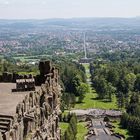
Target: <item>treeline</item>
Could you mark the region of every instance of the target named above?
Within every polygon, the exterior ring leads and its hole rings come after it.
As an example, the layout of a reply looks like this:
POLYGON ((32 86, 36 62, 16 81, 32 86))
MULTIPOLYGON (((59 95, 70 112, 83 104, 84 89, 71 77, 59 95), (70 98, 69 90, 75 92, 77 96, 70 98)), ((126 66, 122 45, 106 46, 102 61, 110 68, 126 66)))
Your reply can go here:
POLYGON ((130 101, 128 106, 126 110, 127 112, 123 114, 121 118, 121 122, 120 122, 123 128, 128 129, 133 135, 135 139, 135 140, 139 140, 140 138, 140 98, 139 100, 140 96, 140 95, 139 95, 135 93, 132 95, 131 96, 130 101))
MULTIPOLYGON (((117 96, 117 102, 118 108, 125 110, 124 113, 121 118, 120 125, 124 128, 129 130, 134 137, 135 140, 136 140, 140 139, 140 63, 140 59, 138 55, 131 57, 132 56, 126 54, 124 58, 124 59, 121 60, 116 58, 112 56, 113 60, 104 60, 98 59, 90 64, 90 68, 92 83, 98 94, 98 98, 101 99, 105 99, 109 101, 111 101, 113 96, 117 96)), ((134 53, 139 55, 139 52, 134 53)))
POLYGON ((62 104, 61 109, 62 111, 66 109, 69 109, 74 106, 76 102, 82 102, 84 98, 86 92, 88 92, 89 88, 89 87, 86 83, 86 79, 85 68, 80 64, 79 63, 70 61, 71 60, 63 59, 61 57, 61 62, 60 59, 56 61, 55 59, 55 64, 57 64, 59 68, 60 72, 61 87, 62 85, 63 89, 62 98, 61 106, 62 104), (75 99, 78 98, 78 100, 75 99))
POLYGON ((140 48, 135 47, 137 48, 135 48, 131 46, 129 49, 122 49, 118 50, 116 46, 116 50, 114 51, 110 51, 110 48, 109 50, 105 47, 101 48, 99 53, 95 54, 92 53, 88 54, 90 58, 93 58, 95 60, 102 60, 114 62, 119 61, 133 61, 138 60, 138 59, 140 55, 140 48))
POLYGON ((22 73, 26 74, 27 72, 27 74, 31 73, 35 75, 39 73, 38 66, 39 65, 34 65, 24 64, 20 65, 22 64, 19 65, 15 62, 17 61, 11 61, 8 59, 0 59, 0 73, 7 72, 14 73, 12 72, 17 73, 21 73, 22 75, 22 73))
POLYGON ((77 128, 77 118, 75 114, 68 114, 66 121, 67 122, 69 123, 68 127, 65 132, 63 136, 62 135, 61 140, 76 140, 77 128))
POLYGON ((98 98, 102 99, 106 99, 110 101, 112 100, 112 96, 114 95, 117 97, 118 103, 118 107, 120 108, 127 107, 128 105, 129 98, 132 93, 135 92, 138 94, 139 94, 140 88, 140 65, 138 61, 132 62, 134 61, 124 62, 117 62, 119 61, 114 62, 100 61, 96 61, 92 63, 91 62, 90 67, 91 77, 93 85, 96 90, 98 94, 98 98))

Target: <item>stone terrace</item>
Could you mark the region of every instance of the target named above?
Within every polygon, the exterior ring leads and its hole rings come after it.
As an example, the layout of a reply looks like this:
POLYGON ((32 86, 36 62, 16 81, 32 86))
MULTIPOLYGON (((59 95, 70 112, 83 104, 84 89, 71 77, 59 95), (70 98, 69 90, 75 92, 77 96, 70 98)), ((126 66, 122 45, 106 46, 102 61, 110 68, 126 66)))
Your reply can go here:
POLYGON ((0 83, 0 140, 23 140, 27 139, 34 140, 60 140, 60 129, 58 124, 59 120, 60 108, 61 88, 59 84, 59 72, 57 68, 53 67, 52 66, 50 62, 51 61, 43 61, 39 63, 40 76, 38 74, 35 78, 36 84, 35 91, 28 91, 24 90, 20 92, 19 91, 15 92, 12 92, 12 89, 16 89, 16 83, 0 83))
MULTIPOLYGON (((26 94, 28 94, 32 91, 20 92, 11 92, 11 90, 16 88, 16 83, 0 83, 0 114, 8 115, 13 116, 15 113, 16 107, 19 102, 22 102, 26 94)), ((37 86, 36 90, 38 88, 37 86)))

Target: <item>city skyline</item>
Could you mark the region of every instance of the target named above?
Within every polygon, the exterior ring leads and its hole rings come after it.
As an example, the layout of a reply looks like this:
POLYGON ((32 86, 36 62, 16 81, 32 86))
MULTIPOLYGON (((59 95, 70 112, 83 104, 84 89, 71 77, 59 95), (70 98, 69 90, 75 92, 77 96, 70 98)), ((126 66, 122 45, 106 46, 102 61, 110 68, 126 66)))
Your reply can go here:
POLYGON ((140 7, 139 9, 140 1, 138 0, 88 0, 73 0, 69 1, 63 0, 16 0, 0 0, 0 19, 38 19, 59 18, 67 18, 88 17, 125 17, 127 18, 140 16, 140 7))

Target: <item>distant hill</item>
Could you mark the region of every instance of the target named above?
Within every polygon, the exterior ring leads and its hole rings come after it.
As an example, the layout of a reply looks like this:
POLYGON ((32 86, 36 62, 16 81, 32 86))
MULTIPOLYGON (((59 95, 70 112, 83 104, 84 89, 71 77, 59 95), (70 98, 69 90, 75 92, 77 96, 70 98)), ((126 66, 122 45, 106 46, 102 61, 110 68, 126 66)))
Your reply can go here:
POLYGON ((45 28, 49 27, 56 28, 70 28, 74 29, 76 28, 81 29, 85 29, 106 28, 139 28, 140 26, 140 17, 135 17, 137 18, 80 18, 62 19, 54 19, 36 20, 2 20, 1 18, 0 23, 0 28, 22 29, 35 28, 45 28))

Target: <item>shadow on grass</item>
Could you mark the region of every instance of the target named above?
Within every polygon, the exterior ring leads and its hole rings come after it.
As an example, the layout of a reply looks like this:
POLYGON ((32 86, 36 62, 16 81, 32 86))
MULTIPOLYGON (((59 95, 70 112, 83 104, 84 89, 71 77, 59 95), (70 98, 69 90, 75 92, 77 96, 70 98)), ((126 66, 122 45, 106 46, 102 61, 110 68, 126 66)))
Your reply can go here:
POLYGON ((93 94, 96 93, 95 89, 93 88, 91 88, 91 91, 93 94))
POLYGON ((89 98, 92 100, 101 100, 97 97, 93 97, 95 98, 89 98))
POLYGON ((129 135, 129 137, 125 140, 134 140, 134 138, 130 132, 128 130, 127 135, 129 135))
POLYGON ((108 100, 100 100, 105 103, 110 103, 112 101, 108 100))
POLYGON ((82 104, 86 102, 78 102, 77 100, 76 104, 82 104))
POLYGON ((125 140, 133 140, 135 139, 131 136, 132 137, 129 137, 125 140))
POLYGON ((99 97, 95 97, 93 98, 89 98, 92 100, 96 100, 106 103, 110 103, 111 101, 110 100, 100 99, 99 97))

